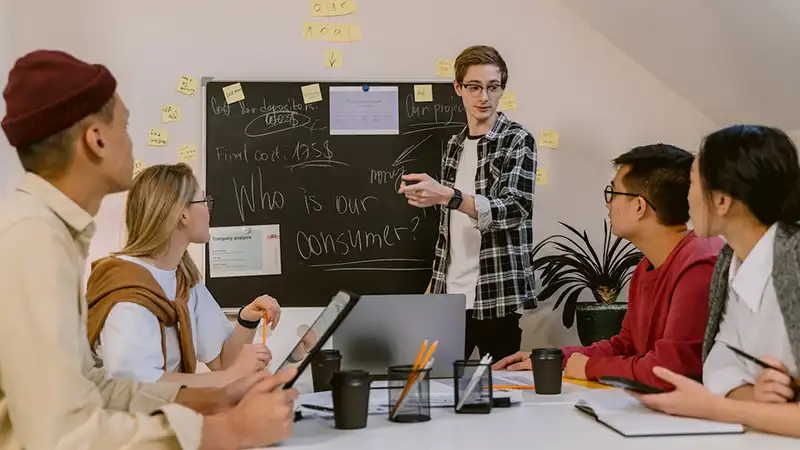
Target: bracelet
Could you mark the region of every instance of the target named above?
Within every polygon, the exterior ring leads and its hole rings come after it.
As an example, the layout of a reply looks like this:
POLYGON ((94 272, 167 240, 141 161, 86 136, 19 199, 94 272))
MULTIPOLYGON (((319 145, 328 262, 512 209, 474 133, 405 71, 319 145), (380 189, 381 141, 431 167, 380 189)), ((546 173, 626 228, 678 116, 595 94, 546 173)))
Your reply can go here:
POLYGON ((260 320, 255 321, 251 321, 245 320, 242 318, 241 313, 245 306, 243 306, 239 311, 237 315, 237 320, 239 324, 240 325, 246 328, 251 329, 255 329, 259 326, 260 322, 260 320))

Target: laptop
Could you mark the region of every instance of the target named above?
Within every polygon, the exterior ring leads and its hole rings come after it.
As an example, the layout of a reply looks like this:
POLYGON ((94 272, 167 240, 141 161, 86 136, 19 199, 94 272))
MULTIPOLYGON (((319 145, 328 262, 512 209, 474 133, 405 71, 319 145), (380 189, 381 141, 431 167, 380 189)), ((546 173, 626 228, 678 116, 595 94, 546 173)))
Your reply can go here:
POLYGON ((361 295, 358 307, 353 310, 334 333, 332 339, 332 346, 340 351, 342 357, 341 370, 363 370, 369 372, 376 379, 385 379, 389 366, 413 364, 424 340, 428 340, 430 345, 438 339, 438 346, 434 354, 435 362, 431 372, 431 378, 453 378, 453 361, 464 359, 466 308, 466 297, 462 294, 402 294, 398 295, 361 295))

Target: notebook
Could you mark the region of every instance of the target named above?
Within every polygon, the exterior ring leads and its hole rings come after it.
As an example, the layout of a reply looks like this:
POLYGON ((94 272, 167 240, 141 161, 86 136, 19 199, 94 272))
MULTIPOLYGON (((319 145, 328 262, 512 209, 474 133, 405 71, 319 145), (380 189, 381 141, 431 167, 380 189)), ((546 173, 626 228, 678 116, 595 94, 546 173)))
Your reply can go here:
POLYGON ((745 432, 743 425, 725 423, 706 420, 673 416, 652 410, 643 405, 637 400, 620 389, 611 389, 584 391, 580 396, 575 405, 577 409, 594 417, 599 422, 607 426, 625 437, 640 437, 717 434, 736 434, 745 432))

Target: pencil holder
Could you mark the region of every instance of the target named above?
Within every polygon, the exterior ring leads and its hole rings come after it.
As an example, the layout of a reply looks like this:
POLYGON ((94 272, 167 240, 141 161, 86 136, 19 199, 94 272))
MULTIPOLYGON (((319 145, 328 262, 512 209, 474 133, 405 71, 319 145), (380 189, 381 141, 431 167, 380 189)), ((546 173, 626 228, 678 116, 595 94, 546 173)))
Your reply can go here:
POLYGON ((404 423, 426 422, 430 420, 431 416, 430 409, 430 369, 414 370, 410 364, 405 366, 393 366, 388 368, 389 421, 404 423))
POLYGON ((454 371, 454 386, 455 412, 463 414, 487 414, 491 412, 493 403, 492 372, 490 363, 482 363, 478 360, 458 360, 453 363, 454 371))

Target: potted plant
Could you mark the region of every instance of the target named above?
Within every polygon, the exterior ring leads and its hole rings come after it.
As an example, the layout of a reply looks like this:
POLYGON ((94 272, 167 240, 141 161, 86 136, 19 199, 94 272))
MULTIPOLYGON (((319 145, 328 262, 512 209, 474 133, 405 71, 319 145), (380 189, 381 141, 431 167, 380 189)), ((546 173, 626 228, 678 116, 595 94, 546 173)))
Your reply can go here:
POLYGON ((553 310, 564 304, 562 322, 566 328, 571 328, 576 318, 579 338, 583 346, 587 346, 594 342, 609 338, 619 333, 628 303, 617 302, 620 292, 630 280, 634 269, 643 256, 630 242, 617 237, 612 241, 612 234, 609 229, 608 223, 604 220, 604 236, 602 253, 598 254, 592 246, 586 232, 581 233, 571 226, 562 222, 558 222, 570 231, 569 235, 558 234, 548 237, 537 244, 532 253, 534 270, 541 270, 542 289, 538 296, 538 301, 544 301, 560 292, 553 310), (593 295, 595 302, 578 302, 579 296, 587 288, 593 295), (537 257, 538 252, 551 247, 558 251, 554 254, 537 257))

